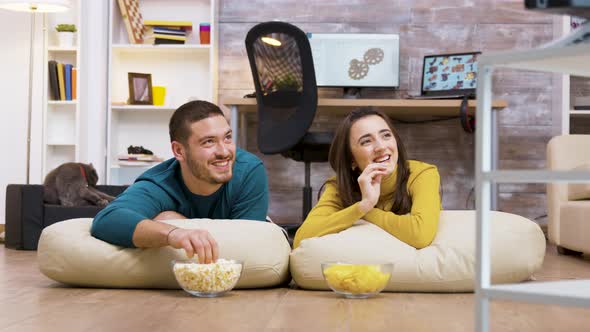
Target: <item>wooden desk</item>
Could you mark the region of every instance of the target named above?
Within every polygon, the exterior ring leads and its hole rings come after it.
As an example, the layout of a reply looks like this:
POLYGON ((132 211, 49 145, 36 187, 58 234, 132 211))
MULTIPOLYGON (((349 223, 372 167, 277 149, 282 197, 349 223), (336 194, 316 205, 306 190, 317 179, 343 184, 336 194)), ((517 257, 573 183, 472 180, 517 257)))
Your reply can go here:
MULTIPOLYGON (((331 98, 319 98, 318 104, 317 114, 327 113, 338 114, 347 114, 353 109, 364 106, 371 106, 376 107, 387 114, 392 117, 401 116, 407 117, 410 116, 459 116, 459 109, 461 104, 461 100, 451 99, 423 100, 413 99, 353 99, 331 98)), ((234 136, 240 145, 245 147, 246 138, 247 122, 246 114, 257 111, 256 98, 223 98, 220 103, 231 108, 231 123, 234 136)), ((501 110, 507 107, 507 102, 504 100, 496 100, 492 102, 492 108, 496 110, 501 110)), ((469 100, 468 105, 468 113, 471 115, 475 114, 476 100, 469 100)), ((495 118, 495 112, 492 112, 492 117, 495 118)))

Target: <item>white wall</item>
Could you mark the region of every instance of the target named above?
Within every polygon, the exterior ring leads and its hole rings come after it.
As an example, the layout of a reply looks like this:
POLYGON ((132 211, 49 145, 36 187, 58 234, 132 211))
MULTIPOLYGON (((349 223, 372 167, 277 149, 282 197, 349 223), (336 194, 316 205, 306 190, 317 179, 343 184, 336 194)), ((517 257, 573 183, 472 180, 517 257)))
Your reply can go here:
POLYGON ((105 184, 107 179, 105 166, 106 160, 107 87, 108 41, 108 24, 109 10, 107 1, 88 1, 84 0, 81 9, 81 26, 80 65, 82 78, 79 83, 80 115, 80 162, 92 163, 99 175, 99 184, 105 184))
POLYGON ((5 32, 0 34, 0 44, 3 48, 0 52, 0 61, 3 65, 3 79, 0 79, 0 99, 2 103, 0 110, 0 150, 2 169, 0 173, 0 223, 5 223, 5 197, 7 184, 16 183, 26 183, 26 139, 28 103, 28 90, 30 14, 0 10, 0 31, 5 32))

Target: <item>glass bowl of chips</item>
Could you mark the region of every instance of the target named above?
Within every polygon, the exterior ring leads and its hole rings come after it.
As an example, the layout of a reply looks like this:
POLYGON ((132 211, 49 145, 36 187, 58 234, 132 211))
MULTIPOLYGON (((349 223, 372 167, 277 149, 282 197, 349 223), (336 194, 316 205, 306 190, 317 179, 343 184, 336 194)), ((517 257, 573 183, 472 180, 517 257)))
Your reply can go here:
POLYGON ((325 280, 329 287, 335 292, 347 298, 368 298, 378 294, 386 287, 389 282, 393 269, 393 263, 369 264, 356 264, 336 262, 326 262, 321 264, 322 272, 325 280))

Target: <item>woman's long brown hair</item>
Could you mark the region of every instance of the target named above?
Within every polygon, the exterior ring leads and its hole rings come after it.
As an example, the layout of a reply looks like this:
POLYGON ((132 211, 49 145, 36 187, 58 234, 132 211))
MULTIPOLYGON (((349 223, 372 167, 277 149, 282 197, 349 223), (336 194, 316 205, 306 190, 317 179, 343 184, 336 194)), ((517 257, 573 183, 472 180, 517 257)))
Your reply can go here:
POLYGON ((394 190, 392 212, 401 215, 409 213, 411 209, 412 201, 407 188, 407 183, 409 176, 409 167, 407 161, 407 154, 404 146, 389 117, 377 110, 369 107, 364 107, 352 111, 342 122, 337 129, 329 152, 329 161, 332 168, 336 174, 336 185, 341 200, 344 207, 352 205, 362 199, 360 188, 357 180, 361 173, 358 168, 352 169, 353 158, 350 143, 350 129, 355 122, 367 116, 376 115, 382 118, 387 124, 391 130, 396 140, 398 153, 397 172, 396 184, 394 190))

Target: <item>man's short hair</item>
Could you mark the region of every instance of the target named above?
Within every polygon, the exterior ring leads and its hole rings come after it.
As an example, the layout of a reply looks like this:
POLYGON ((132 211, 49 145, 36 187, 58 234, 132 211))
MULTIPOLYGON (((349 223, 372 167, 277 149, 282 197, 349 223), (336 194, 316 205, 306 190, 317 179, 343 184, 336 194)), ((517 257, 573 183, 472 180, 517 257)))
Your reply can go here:
POLYGON ((219 115, 224 116, 224 114, 218 106, 212 103, 205 101, 198 100, 196 101, 191 101, 180 106, 173 114, 169 123, 169 128, 170 140, 179 142, 182 144, 186 144, 191 134, 191 126, 193 123, 210 117, 219 115))

